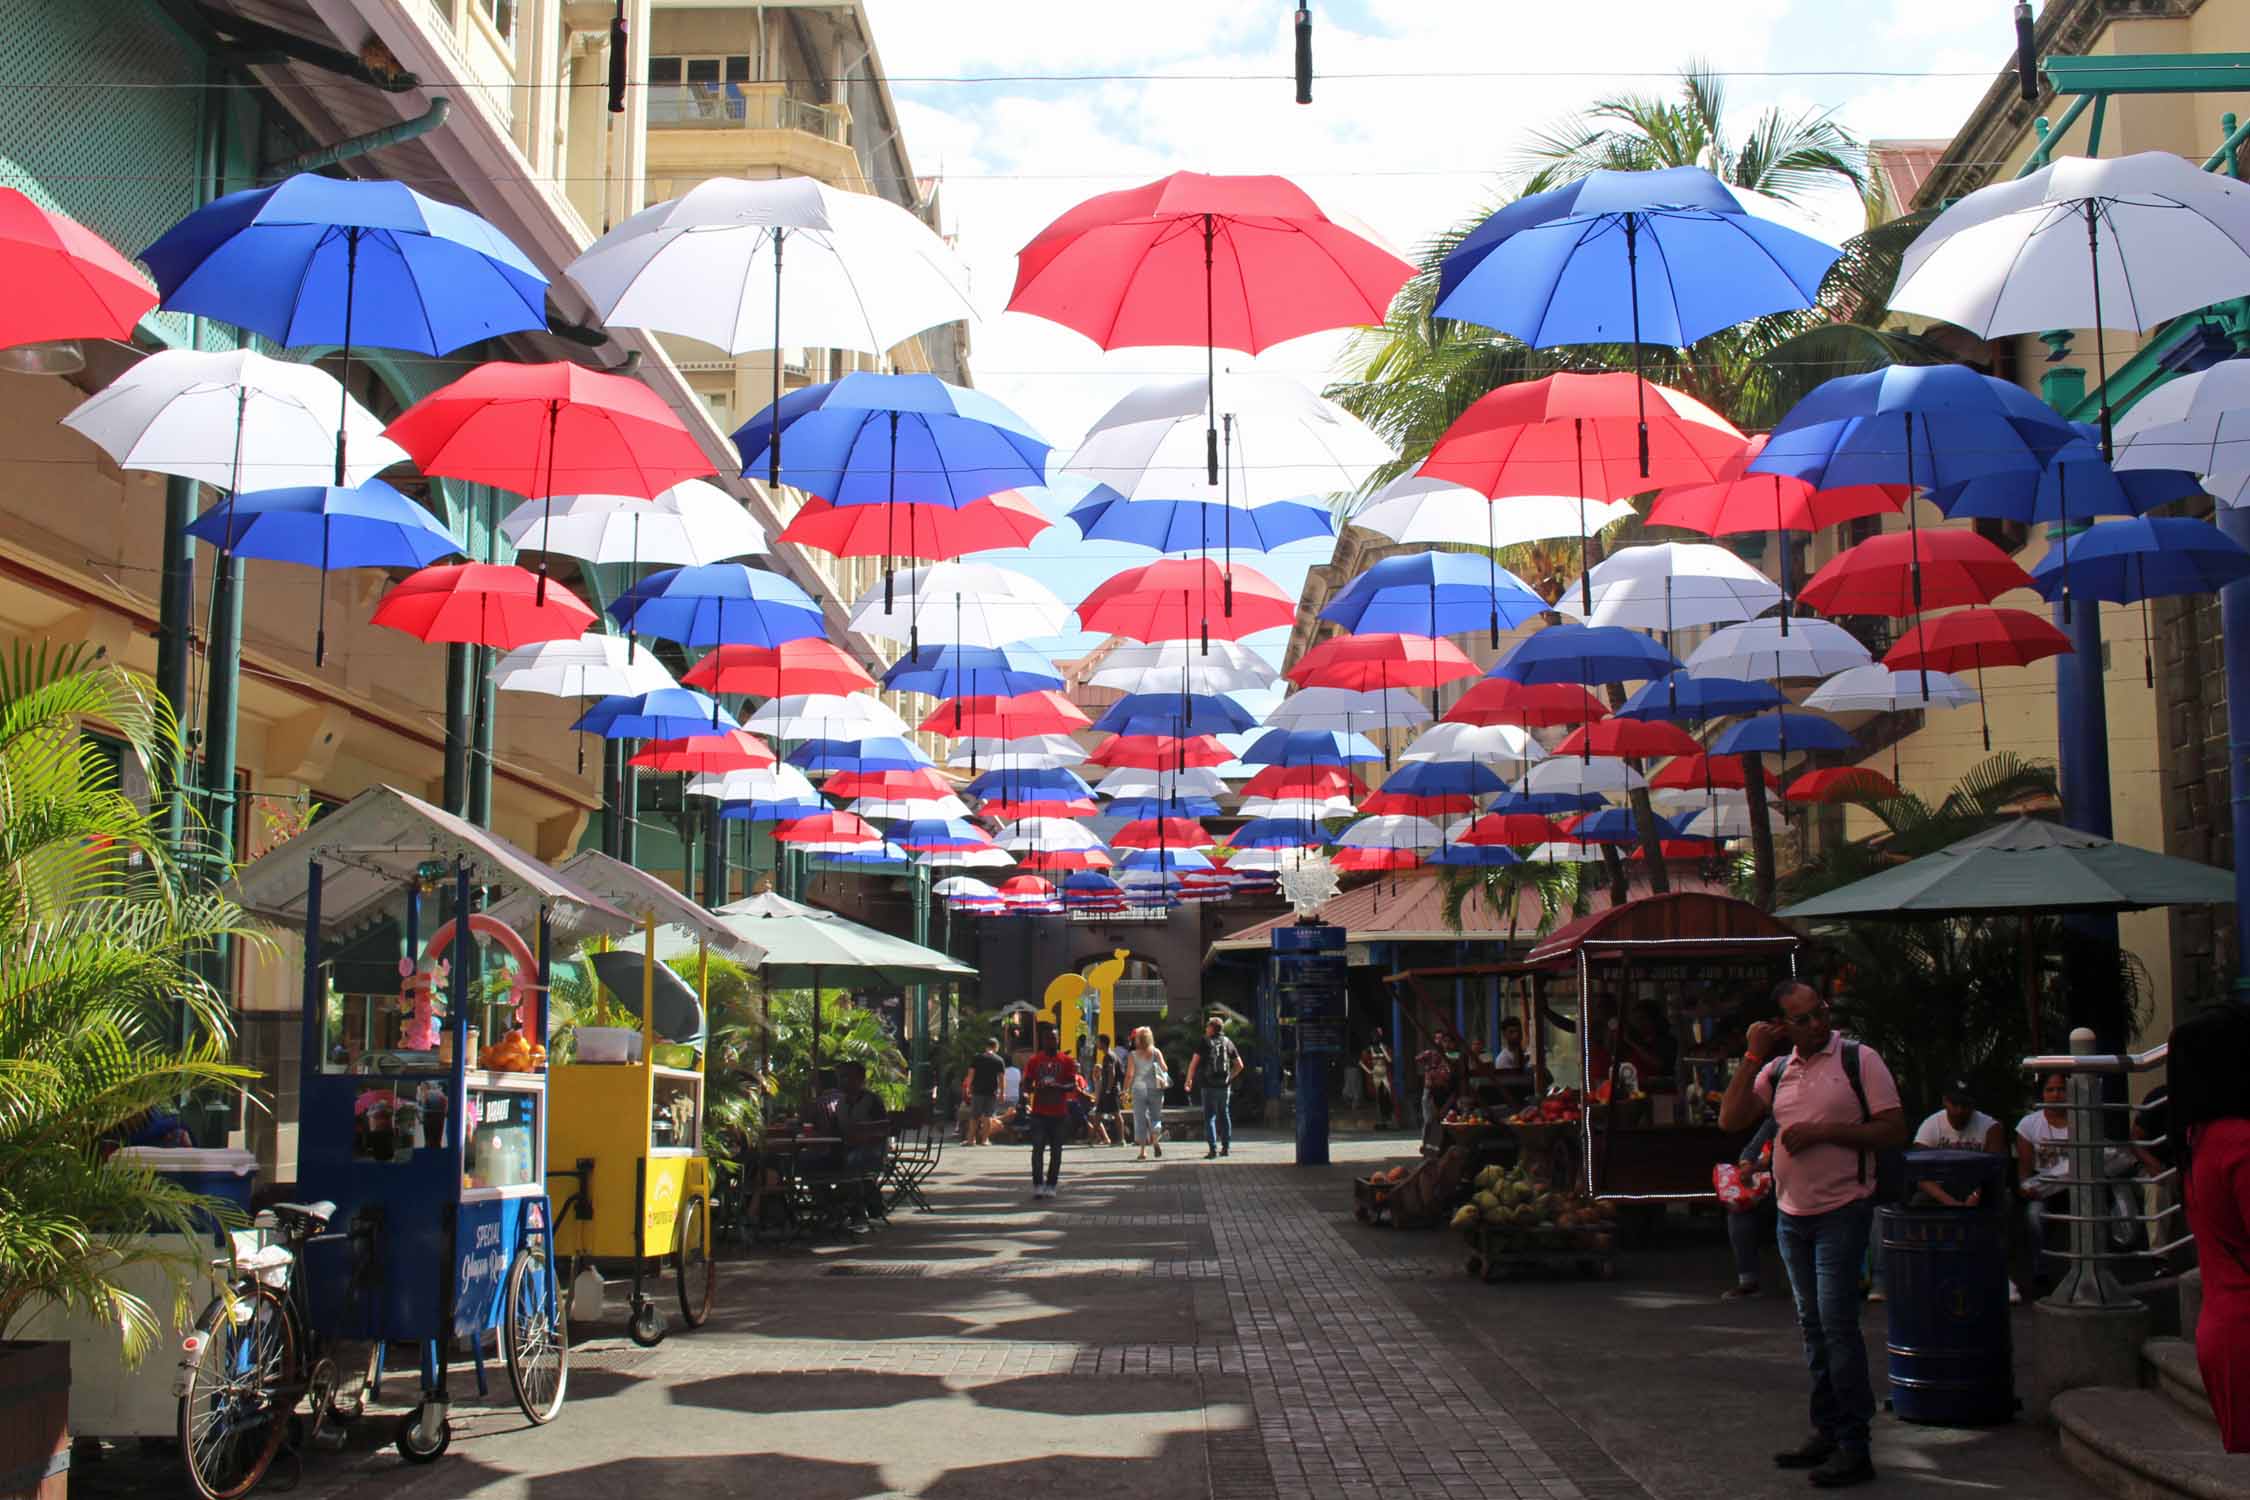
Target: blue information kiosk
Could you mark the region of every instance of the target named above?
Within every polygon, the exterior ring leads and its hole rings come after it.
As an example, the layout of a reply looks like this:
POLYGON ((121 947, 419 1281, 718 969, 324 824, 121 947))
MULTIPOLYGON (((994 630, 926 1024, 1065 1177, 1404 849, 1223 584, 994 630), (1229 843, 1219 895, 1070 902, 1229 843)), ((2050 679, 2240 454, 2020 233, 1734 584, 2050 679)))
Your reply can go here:
POLYGON ((1285 1034, 1294 1032, 1296 1162, 1300 1165, 1325 1165, 1330 1161, 1328 1087, 1331 1060, 1345 1049, 1347 1004, 1346 933, 1341 926, 1303 923, 1271 930, 1272 983, 1278 1016, 1285 1034))

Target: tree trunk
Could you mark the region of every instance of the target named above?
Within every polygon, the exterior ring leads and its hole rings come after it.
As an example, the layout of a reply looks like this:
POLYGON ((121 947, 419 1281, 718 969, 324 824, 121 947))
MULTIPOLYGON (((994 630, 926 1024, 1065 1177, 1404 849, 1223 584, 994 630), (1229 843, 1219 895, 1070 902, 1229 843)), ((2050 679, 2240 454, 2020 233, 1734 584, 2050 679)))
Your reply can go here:
MULTIPOLYGON (((1649 793, 1644 789, 1635 789, 1628 795, 1647 870, 1648 889, 1651 894, 1669 893, 1669 876, 1661 845, 1662 836, 1649 793)), ((1624 704, 1627 698, 1621 683, 1605 684, 1604 690, 1613 711, 1624 704)), ((1628 761, 1636 770, 1641 762, 1628 761)))
POLYGON ((1600 846, 1603 861, 1609 877, 1612 906, 1622 906, 1630 900, 1630 889, 1623 861, 1615 845, 1605 844, 1600 846))
POLYGON ((1748 752, 1741 756, 1743 766, 1753 859, 1755 904, 1763 910, 1772 911, 1776 900, 1776 876, 1772 824, 1764 777, 1762 753, 1748 752))

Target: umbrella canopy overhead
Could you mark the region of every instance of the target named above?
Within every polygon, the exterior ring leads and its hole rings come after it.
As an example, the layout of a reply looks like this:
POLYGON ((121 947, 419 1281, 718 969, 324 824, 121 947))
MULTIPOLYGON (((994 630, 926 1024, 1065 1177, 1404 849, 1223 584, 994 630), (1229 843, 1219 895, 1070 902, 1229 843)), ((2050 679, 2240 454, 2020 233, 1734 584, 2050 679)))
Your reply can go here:
POLYGON ((423 473, 482 483, 537 499, 594 492, 650 499, 684 480, 711 475, 715 468, 662 398, 642 381, 565 362, 527 364, 495 361, 480 366, 423 398, 392 422, 385 434, 411 455, 423 473))
MULTIPOLYGON (((1192 501, 1250 510, 1269 504, 1356 490, 1374 469, 1394 457, 1388 445, 1348 411, 1289 377, 1260 371, 1220 372, 1212 393, 1198 380, 1157 382, 1132 391, 1098 419, 1077 449, 1059 465, 1063 472, 1084 477, 1129 501, 1192 501), (1222 422, 1222 480, 1216 487, 1208 483, 1202 430, 1212 419, 1222 422)), ((1209 541, 1221 544, 1226 517, 1213 515, 1209 541)))
POLYGON ((1629 500, 1591 501, 1564 495, 1511 496, 1499 501, 1450 481, 1410 472, 1383 487, 1349 517, 1350 523, 1404 543, 1469 543, 1493 549, 1536 540, 1578 535, 1582 524, 1595 533, 1638 514, 1629 500))
POLYGON ((597 564, 694 566, 767 553, 766 536, 737 500, 708 481, 688 478, 650 498, 586 493, 558 500, 554 506, 519 506, 500 521, 501 534, 521 550, 555 552, 597 564))
POLYGON ((666 667, 650 651, 633 652, 624 638, 590 633, 577 639, 544 641, 511 650, 495 664, 493 676, 497 690, 535 693, 559 697, 631 696, 677 686, 666 667))
POLYGON ((1731 551, 1715 544, 1660 542, 1620 548, 1592 569, 1575 599, 1567 585, 1556 611, 1596 626, 1616 625, 1663 632, 1754 618, 1783 600, 1783 589, 1731 551), (1590 590, 1593 606, 1590 614, 1583 609, 1583 598, 1590 590))
POLYGON ((0 281, 13 289, 0 320, 0 347, 78 338, 129 339, 139 320, 155 307, 157 293, 124 256, 93 232, 65 215, 44 209, 20 191, 0 187, 0 281))
MULTIPOLYGON (((854 372, 837 381, 793 390, 733 434, 740 451, 749 457, 746 474, 765 467, 757 458, 770 448, 777 421, 784 437, 780 481, 840 505, 915 503, 960 506, 1002 490, 1043 485, 1048 446, 1019 415, 986 394, 950 384, 933 375, 854 372)), ((915 554, 902 517, 897 552, 915 554)))
POLYGON ((396 582, 372 614, 372 623, 404 631, 426 642, 466 642, 511 650, 531 643, 579 638, 595 622, 595 613, 559 584, 550 591, 544 579, 513 565, 462 563, 429 566, 396 582))
POLYGON ((2026 817, 1977 834, 1930 855, 1798 903, 1775 914, 1787 918, 1860 917, 1940 917, 2021 912, 2126 911, 2162 906, 2232 904, 2235 877, 2229 872, 2026 817))
POLYGON ((975 974, 974 970, 942 953, 871 929, 816 907, 800 904, 768 891, 719 908, 716 913, 735 933, 765 951, 760 971, 767 985, 798 986, 856 971, 899 984, 946 980, 975 974))

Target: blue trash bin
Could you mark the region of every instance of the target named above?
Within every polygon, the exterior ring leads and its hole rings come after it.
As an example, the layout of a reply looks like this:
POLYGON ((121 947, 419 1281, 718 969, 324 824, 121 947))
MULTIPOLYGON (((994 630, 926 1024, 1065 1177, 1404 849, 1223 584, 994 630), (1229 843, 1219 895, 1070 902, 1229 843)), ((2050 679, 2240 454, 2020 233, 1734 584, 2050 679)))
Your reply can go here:
MULTIPOLYGON (((224 1148, 174 1148, 130 1145, 111 1154, 113 1162, 131 1163, 166 1176, 191 1193, 226 1201, 247 1216, 257 1181, 258 1159, 249 1151, 224 1148)), ((225 1230, 206 1213, 197 1216, 216 1244, 225 1244, 225 1230)))
POLYGON ((2012 1420, 2016 1410, 2007 1273, 2006 1156, 1974 1151, 1909 1152, 1907 1182, 1938 1180, 1957 1198, 1978 1187, 1984 1192, 1977 1208, 1963 1210, 1917 1201, 1882 1209, 1877 1222, 1888 1296, 1888 1362, 1891 1408, 1901 1420, 1941 1426, 1985 1426, 2012 1420))

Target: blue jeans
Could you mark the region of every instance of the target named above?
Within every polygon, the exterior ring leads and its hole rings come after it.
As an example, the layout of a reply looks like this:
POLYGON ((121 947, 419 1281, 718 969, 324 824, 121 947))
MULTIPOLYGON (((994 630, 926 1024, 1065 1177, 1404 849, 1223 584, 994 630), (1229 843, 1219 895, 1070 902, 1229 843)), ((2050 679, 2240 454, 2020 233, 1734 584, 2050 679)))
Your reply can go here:
POLYGON ((1058 1179, 1065 1134, 1069 1123, 1068 1115, 1052 1116, 1033 1114, 1028 1117, 1032 1147, 1032 1180, 1034 1186, 1054 1186, 1058 1179), (1042 1153, 1046 1155, 1045 1176, 1041 1175, 1042 1153))
POLYGON ((1777 1239, 1794 1298, 1811 1379, 1810 1415, 1814 1428, 1846 1451, 1866 1454, 1875 1404, 1861 1325, 1861 1273, 1870 1238, 1874 1212, 1872 1201, 1864 1200, 1823 1214, 1806 1216, 1779 1213, 1777 1239))
POLYGON ((1231 1084, 1222 1084, 1215 1086, 1206 1085, 1201 1089, 1205 1119, 1205 1131, 1208 1148, 1215 1151, 1223 1148, 1231 1148, 1231 1084))

